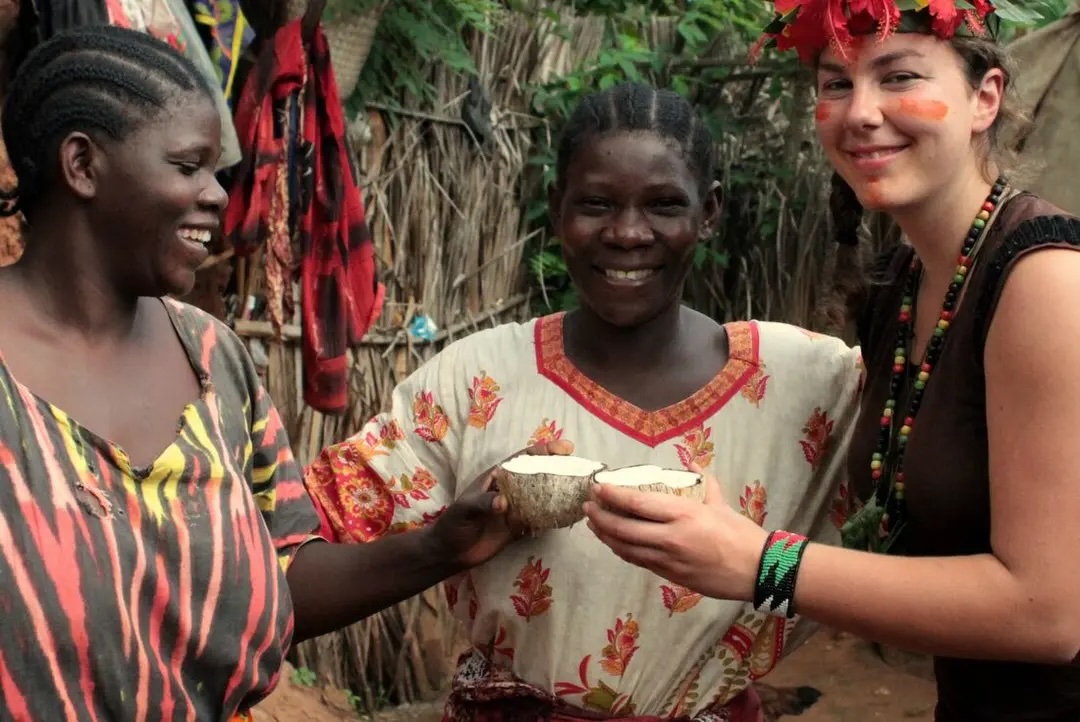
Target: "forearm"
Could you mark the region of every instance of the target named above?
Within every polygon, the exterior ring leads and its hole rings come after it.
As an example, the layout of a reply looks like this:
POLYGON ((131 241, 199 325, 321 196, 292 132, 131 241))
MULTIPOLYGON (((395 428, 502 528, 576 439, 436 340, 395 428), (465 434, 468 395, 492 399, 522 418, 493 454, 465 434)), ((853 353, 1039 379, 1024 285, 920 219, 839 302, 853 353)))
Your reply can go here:
POLYGON ((297 553, 288 571, 288 581, 293 602, 295 618, 294 643, 330 632, 356 622, 413 596, 463 570, 442 556, 430 541, 430 527, 412 532, 390 536, 365 544, 334 544, 315 542, 304 545, 297 553))
POLYGON ((795 605, 800 614, 824 624, 869 639, 911 650, 942 656, 1055 663, 1069 662, 1076 653, 1080 640, 1067 640, 1054 620, 1053 610, 1047 610, 997 558, 991 555, 955 557, 918 558, 878 555, 811 543, 805 552, 795 588, 795 605))

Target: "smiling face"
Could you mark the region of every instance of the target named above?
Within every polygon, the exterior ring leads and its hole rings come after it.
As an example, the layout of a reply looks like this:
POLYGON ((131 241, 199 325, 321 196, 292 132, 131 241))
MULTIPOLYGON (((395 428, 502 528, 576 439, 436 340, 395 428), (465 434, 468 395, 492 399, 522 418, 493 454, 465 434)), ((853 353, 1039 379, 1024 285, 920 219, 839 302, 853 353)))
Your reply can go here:
POLYGON ((702 192, 702 182, 688 166, 679 146, 650 131, 624 132, 599 135, 582 144, 568 164, 562 186, 551 189, 550 208, 569 273, 584 305, 604 320, 618 327, 634 327, 648 322, 680 300, 683 283, 691 267, 696 242, 710 233, 720 211, 715 194, 702 192))
POLYGON ((855 191, 864 207, 891 212, 916 205, 947 192, 952 185, 982 175, 987 152, 984 134, 992 127, 1000 109, 1005 78, 1001 69, 990 69, 973 89, 962 59, 949 43, 920 33, 896 33, 880 44, 870 36, 862 40, 853 56, 845 61, 830 49, 820 57, 818 71, 818 102, 815 115, 819 139, 833 167, 855 191))
POLYGON ((207 243, 216 235, 228 196, 217 180, 214 171, 221 147, 219 114, 212 102, 203 92, 179 94, 122 140, 91 147, 88 172, 78 173, 80 144, 74 135, 60 150, 65 161, 76 167, 75 179, 86 184, 83 193, 103 247, 101 253, 107 255, 113 279, 131 293, 147 296, 183 295, 194 286, 196 269, 208 257, 207 243))

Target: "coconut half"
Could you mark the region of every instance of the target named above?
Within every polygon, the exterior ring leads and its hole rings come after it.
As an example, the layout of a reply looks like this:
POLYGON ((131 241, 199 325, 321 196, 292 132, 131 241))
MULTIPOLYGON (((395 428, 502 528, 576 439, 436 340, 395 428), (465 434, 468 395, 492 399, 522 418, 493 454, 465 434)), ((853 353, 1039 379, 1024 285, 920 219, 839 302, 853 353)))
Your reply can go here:
POLYGON ((652 465, 637 465, 602 471, 595 475, 595 482, 635 488, 642 491, 666 493, 689 498, 703 502, 705 497, 705 487, 701 474, 684 470, 668 469, 652 465))
POLYGON ((581 507, 588 500, 590 488, 596 473, 606 468, 604 464, 580 457, 556 455, 518 455, 501 464, 496 472, 499 490, 506 498, 511 515, 530 532, 568 527, 585 518, 581 507))

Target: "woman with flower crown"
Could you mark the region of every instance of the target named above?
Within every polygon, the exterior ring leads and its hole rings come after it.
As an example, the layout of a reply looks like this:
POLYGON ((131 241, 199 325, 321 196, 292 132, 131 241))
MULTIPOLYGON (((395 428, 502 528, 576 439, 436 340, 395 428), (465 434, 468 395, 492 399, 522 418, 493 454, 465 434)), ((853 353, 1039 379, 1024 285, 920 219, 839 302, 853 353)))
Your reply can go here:
POLYGON ((880 642, 934 655, 938 691, 937 722, 1060 722, 1080 720, 1080 580, 1072 554, 1080 545, 1080 468, 1070 451, 1080 419, 1080 311, 1075 301, 1080 280, 1080 220, 1011 184, 1004 172, 1011 73, 996 36, 1001 14, 1018 8, 982 0, 783 0, 765 38, 798 53, 817 73, 816 123, 820 142, 836 173, 832 201, 840 243, 853 248, 863 208, 886 213, 900 226, 906 241, 879 262, 864 289, 857 327, 866 365, 864 395, 847 466, 857 508, 844 527, 844 549, 815 544, 796 534, 748 523, 713 493, 705 505, 599 485, 587 510, 592 531, 620 557, 709 596, 747 601, 758 610, 788 617, 798 615, 880 642))

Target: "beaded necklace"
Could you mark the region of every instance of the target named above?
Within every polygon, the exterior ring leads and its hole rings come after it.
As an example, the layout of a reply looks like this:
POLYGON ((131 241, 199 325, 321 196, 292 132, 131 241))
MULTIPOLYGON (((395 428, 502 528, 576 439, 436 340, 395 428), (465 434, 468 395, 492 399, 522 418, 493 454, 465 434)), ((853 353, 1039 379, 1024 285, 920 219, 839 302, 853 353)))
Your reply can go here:
POLYGON ((870 463, 871 476, 875 484, 875 495, 847 521, 842 531, 845 547, 886 553, 893 548, 903 531, 906 508, 903 464, 907 443, 914 426, 927 384, 944 348, 944 343, 964 284, 990 224, 991 219, 1007 189, 1006 178, 998 178, 965 237, 957 262, 956 272, 947 290, 938 319, 923 355, 923 359, 913 381, 909 369, 910 348, 914 334, 914 303, 922 271, 921 261, 915 257, 909 269, 898 318, 897 332, 889 394, 881 415, 878 441, 870 463), (899 425, 898 403, 905 394, 909 397, 907 412, 899 425))

